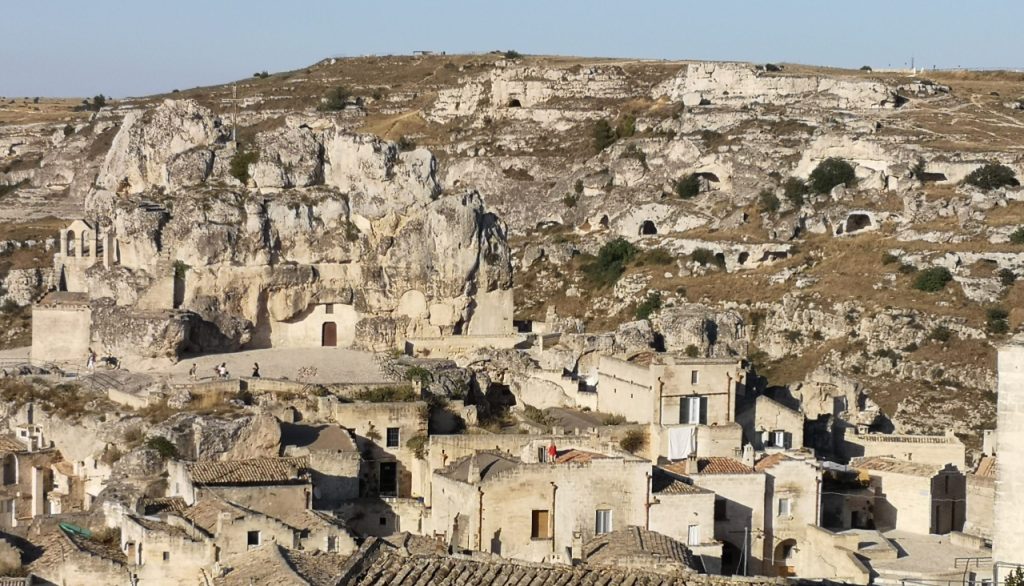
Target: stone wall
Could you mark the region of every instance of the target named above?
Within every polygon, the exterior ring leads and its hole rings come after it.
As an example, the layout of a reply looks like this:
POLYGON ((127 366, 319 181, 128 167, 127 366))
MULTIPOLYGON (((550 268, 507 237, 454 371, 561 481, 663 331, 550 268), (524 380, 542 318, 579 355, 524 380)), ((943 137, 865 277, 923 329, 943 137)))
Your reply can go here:
POLYGON ((70 306, 43 306, 35 305, 32 312, 32 344, 31 357, 37 361, 68 362, 85 366, 91 341, 91 326, 92 312, 88 307, 70 306))
MULTIPOLYGON (((997 563, 1024 565, 1024 534, 1021 530, 1024 525, 1024 507, 1020 506, 1024 498, 1024 341, 1019 337, 998 349, 998 401, 997 432, 998 457, 993 534, 993 561, 997 563)), ((997 575, 996 580, 1005 579, 997 575)))

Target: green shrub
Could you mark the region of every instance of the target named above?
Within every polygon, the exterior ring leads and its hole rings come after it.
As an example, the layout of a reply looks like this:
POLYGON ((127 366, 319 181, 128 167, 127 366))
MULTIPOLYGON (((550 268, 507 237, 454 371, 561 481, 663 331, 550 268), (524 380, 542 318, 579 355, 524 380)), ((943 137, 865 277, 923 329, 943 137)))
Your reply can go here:
POLYGON ((318 108, 322 111, 336 111, 343 110, 349 103, 353 93, 345 86, 338 86, 328 91, 318 108))
POLYGON ((403 375, 406 380, 412 381, 417 380, 426 385, 433 381, 433 373, 429 370, 425 368, 417 366, 408 367, 403 375))
POLYGON ((873 71, 872 70, 871 66, 865 65, 860 68, 860 71, 869 72, 873 71))
POLYGON ((952 336, 952 331, 947 327, 943 325, 938 325, 930 332, 929 337, 931 339, 940 342, 948 342, 952 336))
POLYGON ((1009 313, 1004 309, 1000 307, 994 307, 987 310, 986 315, 986 328, 989 333, 996 334, 1006 334, 1009 330, 1009 325, 1008 321, 1009 313))
POLYGON ((796 330, 785 330, 784 336, 787 341, 791 343, 795 343, 799 342, 802 338, 802 333, 796 330))
POLYGON ((393 402, 411 402, 419 399, 415 391, 409 386, 380 386, 360 390, 352 396, 356 400, 376 403, 393 402))
POLYGON ((506 50, 503 55, 506 59, 515 60, 522 58, 522 54, 517 51, 513 50, 506 50))
POLYGON ((651 315, 662 307, 662 299, 660 293, 656 291, 650 293, 646 299, 637 306, 635 313, 637 319, 648 319, 651 315))
POLYGON ((849 187, 856 183, 856 177, 854 167, 841 158, 832 157, 824 160, 813 170, 809 178, 810 187, 815 192, 821 194, 827 194, 836 186, 843 184, 849 187))
POLYGON ((914 289, 925 292, 937 292, 943 290, 953 277, 949 270, 943 267, 931 267, 920 272, 915 279, 912 285, 914 289))
POLYGON ((259 160, 259 152, 254 150, 250 151, 245 149, 240 145, 230 160, 229 167, 229 173, 244 185, 248 184, 250 178, 249 167, 259 160))
POLYGON ((683 199, 690 199, 696 196, 700 193, 700 179, 696 174, 690 173, 678 180, 675 185, 675 191, 678 196, 683 199))
POLYGON ((162 458, 168 459, 177 458, 178 456, 178 452, 176 446, 164 437, 158 436, 154 436, 147 439, 145 446, 150 449, 157 451, 162 458))
POLYGON ((264 70, 260 72, 254 73, 253 78, 265 79, 271 76, 270 75, 267 70, 264 70))
POLYGON ((805 201, 805 197, 809 191, 807 184, 801 179, 794 177, 790 177, 782 184, 784 197, 795 207, 799 207, 803 205, 805 201))
POLYGON ((636 121, 635 117, 629 114, 625 114, 620 119, 616 128, 616 134, 618 138, 625 138, 632 137, 636 131, 636 121))
POLYGON ((618 138, 615 130, 607 120, 601 119, 595 125, 593 131, 594 146, 596 151, 600 152, 615 143, 618 138))
POLYGON ((898 271, 902 274, 908 275, 917 272, 917 268, 913 265, 906 263, 902 263, 898 269, 898 271))
POLYGON ((621 425, 627 422, 626 417, 618 414, 610 414, 603 417, 602 424, 608 426, 612 426, 621 425))
POLYGON ((899 257, 888 252, 882 254, 882 265, 888 265, 899 261, 899 257))
POLYGON ((631 429, 624 435, 619 444, 621 449, 634 454, 642 450, 647 445, 647 436, 644 431, 637 429, 631 429))
POLYGON ((63 134, 66 138, 67 137, 74 134, 75 132, 75 128, 74 126, 70 124, 66 124, 64 128, 63 129, 63 134))
POLYGON ((563 205, 568 208, 572 208, 576 206, 579 200, 579 196, 576 194, 568 194, 568 193, 563 196, 562 201, 563 205))
POLYGON ((997 274, 1000 280, 1000 283, 1004 286, 1010 286, 1014 284, 1017 278, 1017 276, 1012 270, 1007 268, 1002 268, 997 274))
POLYGON ((761 211, 765 213, 773 213, 779 210, 781 203, 780 201, 773 191, 767 189, 760 191, 759 198, 759 206, 761 211))
POLYGON ((422 434, 417 434, 409 439, 406 444, 406 447, 412 449, 416 458, 421 460, 425 460, 427 455, 428 437, 422 434))
POLYGON ((404 135, 402 135, 398 140, 396 144, 399 151, 404 152, 415 150, 417 146, 414 140, 404 135))
POLYGON ((691 253, 690 257, 692 261, 696 262, 702 266, 714 265, 724 269, 724 258, 717 255, 711 250, 704 248, 697 248, 691 253))
POLYGON ((1011 243, 1019 245, 1024 243, 1024 226, 1022 226, 1017 228, 1014 232, 1010 234, 1009 239, 1011 243))
POLYGON ((989 163, 973 171, 964 179, 964 183, 987 191, 1007 186, 1019 186, 1020 184, 1015 175, 1015 171, 1004 165, 996 163, 989 163))
POLYGON ((593 284, 599 286, 609 286, 614 284, 625 271, 626 265, 637 253, 637 249, 631 243, 620 237, 603 245, 594 261, 583 266, 583 271, 588 280, 593 284))
POLYGON ((646 171, 648 168, 646 153, 634 144, 631 144, 623 151, 622 156, 624 157, 636 159, 646 171))
POLYGON ((574 190, 575 194, 580 195, 584 192, 584 185, 582 179, 577 179, 574 185, 574 190))
POLYGON ((687 357, 692 358, 696 358, 700 356, 700 350, 696 345, 690 344, 685 348, 684 353, 687 357))

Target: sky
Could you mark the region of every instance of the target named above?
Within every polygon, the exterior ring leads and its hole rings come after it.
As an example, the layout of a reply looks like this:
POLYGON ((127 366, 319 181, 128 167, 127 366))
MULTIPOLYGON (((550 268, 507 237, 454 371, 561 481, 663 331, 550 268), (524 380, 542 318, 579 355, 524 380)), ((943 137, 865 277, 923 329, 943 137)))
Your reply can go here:
POLYGON ((559 0, 379 0, 375 1, 279 0, 32 0, 5 3, 0 10, 0 95, 12 97, 105 96, 128 97, 228 82, 265 70, 273 72, 304 67, 326 57, 397 54, 426 50, 460 53, 513 49, 521 53, 665 59, 737 60, 757 62, 785 62, 846 67, 903 67, 914 57, 917 67, 1024 68, 1024 3, 1020 0, 670 0, 657 1, 559 0))

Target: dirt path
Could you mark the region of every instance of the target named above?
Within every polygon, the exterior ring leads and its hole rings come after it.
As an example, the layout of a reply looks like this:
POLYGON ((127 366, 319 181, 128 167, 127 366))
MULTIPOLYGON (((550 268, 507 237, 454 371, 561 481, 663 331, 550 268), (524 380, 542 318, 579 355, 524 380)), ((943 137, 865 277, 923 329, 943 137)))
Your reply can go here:
POLYGON ((180 362, 168 368, 151 371, 156 376, 164 375, 174 382, 187 382, 189 369, 196 363, 199 380, 212 380, 215 376, 214 368, 223 362, 232 377, 251 376, 254 363, 259 363, 261 376, 268 378, 299 380, 324 384, 329 383, 380 383, 388 381, 379 368, 374 353, 338 348, 294 348, 290 349, 266 349, 183 358, 180 362), (315 373, 300 377, 300 369, 306 373, 315 373))

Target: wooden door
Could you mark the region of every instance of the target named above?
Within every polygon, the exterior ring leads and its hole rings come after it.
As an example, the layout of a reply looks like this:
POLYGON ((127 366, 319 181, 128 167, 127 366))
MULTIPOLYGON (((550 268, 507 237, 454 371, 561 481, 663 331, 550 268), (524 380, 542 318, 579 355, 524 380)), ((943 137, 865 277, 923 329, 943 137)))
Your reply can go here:
POLYGON ((322 346, 327 347, 332 347, 337 346, 337 326, 335 322, 324 322, 322 330, 322 346))

